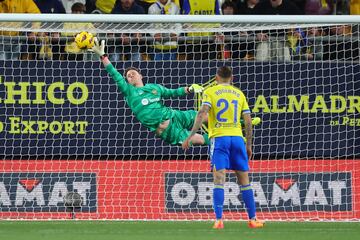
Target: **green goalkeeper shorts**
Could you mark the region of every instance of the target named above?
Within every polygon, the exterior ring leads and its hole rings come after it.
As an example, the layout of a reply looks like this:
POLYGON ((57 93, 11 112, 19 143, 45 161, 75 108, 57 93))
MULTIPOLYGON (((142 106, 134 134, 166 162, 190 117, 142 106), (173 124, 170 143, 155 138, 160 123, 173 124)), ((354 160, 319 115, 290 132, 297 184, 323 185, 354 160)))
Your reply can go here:
POLYGON ((173 145, 181 145, 184 140, 190 135, 190 131, 193 125, 197 112, 194 110, 189 110, 187 111, 174 111, 174 114, 170 121, 169 125, 160 136, 160 138, 164 140, 166 142, 173 145))

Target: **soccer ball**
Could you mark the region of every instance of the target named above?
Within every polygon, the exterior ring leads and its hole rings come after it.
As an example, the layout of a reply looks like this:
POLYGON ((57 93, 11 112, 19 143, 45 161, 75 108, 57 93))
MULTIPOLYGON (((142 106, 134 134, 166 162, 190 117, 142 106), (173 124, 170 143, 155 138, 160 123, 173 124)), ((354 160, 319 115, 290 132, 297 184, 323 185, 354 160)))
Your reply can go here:
POLYGON ((90 32, 83 31, 76 35, 75 40, 76 45, 81 49, 89 49, 93 47, 94 45, 94 38, 93 34, 89 33, 90 32))

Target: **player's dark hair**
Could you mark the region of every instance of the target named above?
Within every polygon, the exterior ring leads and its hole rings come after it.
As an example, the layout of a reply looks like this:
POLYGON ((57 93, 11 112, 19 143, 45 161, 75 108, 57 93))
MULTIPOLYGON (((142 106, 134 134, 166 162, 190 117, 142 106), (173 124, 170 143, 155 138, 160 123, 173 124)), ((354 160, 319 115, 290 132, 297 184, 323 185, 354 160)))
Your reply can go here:
POLYGON ((139 73, 140 74, 141 74, 140 69, 139 69, 135 67, 130 67, 126 68, 124 73, 124 77, 126 77, 128 72, 131 70, 133 70, 139 73))
POLYGON ((86 9, 85 5, 79 2, 77 2, 73 4, 71 8, 71 11, 74 12, 85 12, 86 10, 86 9))
POLYGON ((217 74, 220 78, 224 79, 228 79, 232 77, 232 69, 230 67, 226 66, 221 66, 223 67, 219 67, 217 71, 217 74))
POLYGON ((223 13, 224 11, 224 9, 229 7, 232 8, 233 8, 234 12, 234 14, 237 14, 238 10, 236 4, 234 2, 227 0, 222 4, 221 8, 223 13))

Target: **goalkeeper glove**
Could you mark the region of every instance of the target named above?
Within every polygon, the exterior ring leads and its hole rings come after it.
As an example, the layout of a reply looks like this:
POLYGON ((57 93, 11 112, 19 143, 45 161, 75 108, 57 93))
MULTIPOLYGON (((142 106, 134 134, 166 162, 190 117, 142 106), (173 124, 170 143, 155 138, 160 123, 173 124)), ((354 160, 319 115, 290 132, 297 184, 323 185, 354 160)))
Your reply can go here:
POLYGON ((104 49, 105 51, 105 40, 101 40, 101 41, 100 45, 99 42, 97 38, 95 36, 94 41, 94 45, 91 49, 91 51, 95 53, 100 57, 102 57, 106 55, 104 49))
POLYGON ((197 84, 192 84, 188 89, 190 93, 201 93, 204 89, 203 87, 197 84))

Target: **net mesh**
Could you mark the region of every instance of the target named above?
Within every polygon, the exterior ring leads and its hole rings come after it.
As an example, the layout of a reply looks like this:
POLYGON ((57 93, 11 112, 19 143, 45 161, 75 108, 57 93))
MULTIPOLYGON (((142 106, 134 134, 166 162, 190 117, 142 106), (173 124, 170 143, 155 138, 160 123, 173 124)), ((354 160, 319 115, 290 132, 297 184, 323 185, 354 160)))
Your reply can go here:
MULTIPOLYGON (((1 22, 0 41, 0 132, 2 160, 0 164, 0 218, 27 219, 69 218, 75 216, 81 219, 213 219, 212 200, 212 178, 209 168, 207 146, 194 147, 185 152, 178 146, 169 145, 141 125, 127 105, 123 95, 93 53, 80 51, 74 43, 74 36, 81 31, 88 31, 106 41, 108 57, 121 74, 125 68, 132 66, 140 69, 146 83, 160 84, 168 88, 177 88, 197 83, 209 88, 213 83, 217 67, 227 65, 233 68, 235 85, 244 91, 252 110, 252 116, 261 118, 262 123, 254 127, 254 156, 250 164, 252 185, 255 193, 258 218, 276 220, 360 220, 360 179, 359 150, 360 143, 359 42, 359 24, 340 25, 298 24, 177 24, 71 23, 15 23, 1 22), (65 206, 64 197, 73 192, 79 193, 82 199, 80 206, 65 206)), ((234 175, 228 173, 225 188, 225 218, 233 220, 247 219, 239 188, 234 175)), ((173 109, 185 111, 195 109, 202 96, 187 96, 165 100, 164 104, 173 109)))

